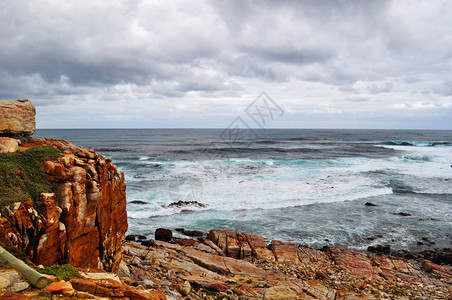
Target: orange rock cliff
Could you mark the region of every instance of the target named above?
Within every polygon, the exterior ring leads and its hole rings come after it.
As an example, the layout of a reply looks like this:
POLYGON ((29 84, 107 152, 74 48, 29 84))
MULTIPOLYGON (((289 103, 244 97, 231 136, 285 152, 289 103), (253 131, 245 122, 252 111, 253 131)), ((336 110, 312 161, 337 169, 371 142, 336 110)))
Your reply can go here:
MULTIPOLYGON (((87 268, 99 267, 114 272, 118 267, 122 257, 122 247, 127 229, 126 194, 126 187, 123 173, 118 171, 110 159, 106 159, 93 150, 76 146, 66 141, 58 140, 33 138, 19 146, 19 151, 38 146, 52 146, 62 151, 62 157, 44 163, 43 169, 49 180, 54 183, 55 189, 41 194, 38 203, 33 203, 31 199, 24 202, 15 202, 7 206, 0 218, 0 242, 7 246, 14 247, 26 253, 34 263, 49 266, 56 263, 69 263, 75 266, 87 268)), ((25 129, 21 135, 28 135, 34 131, 34 106, 28 117, 33 124, 21 124, 25 129)), ((3 142, 8 143, 13 139, 10 126, 6 126, 3 132, 0 125, 0 135, 3 135, 3 142)), ((26 100, 0 102, 0 112, 2 102, 7 102, 8 109, 30 103, 26 100)), ((20 128, 13 131, 16 135, 21 133, 20 128)), ((0 114, 3 118, 7 121, 7 114, 0 114)))

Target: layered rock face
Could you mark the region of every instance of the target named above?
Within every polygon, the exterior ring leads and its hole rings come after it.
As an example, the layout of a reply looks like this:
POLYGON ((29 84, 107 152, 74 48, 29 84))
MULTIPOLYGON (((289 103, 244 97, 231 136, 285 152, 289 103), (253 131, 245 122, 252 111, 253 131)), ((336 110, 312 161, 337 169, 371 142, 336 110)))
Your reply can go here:
POLYGON ((126 197, 126 187, 123 173, 119 172, 113 163, 90 149, 77 147, 67 141, 46 139, 32 139, 20 146, 21 150, 37 146, 53 146, 63 151, 63 156, 54 161, 47 161, 44 166, 44 170, 50 181, 55 182, 55 193, 42 193, 38 203, 33 204, 31 200, 20 203, 15 203, 9 206, 9 218, 0 217, 0 241, 7 245, 16 247, 29 255, 35 264, 51 265, 57 263, 69 263, 75 266, 88 268, 101 267, 107 270, 116 270, 121 260, 122 254, 121 247, 124 241, 127 228, 126 197))
POLYGON ((4 136, 21 135, 27 136, 32 135, 35 131, 35 117, 36 111, 34 106, 29 100, 25 99, 19 100, 8 100, 0 101, 0 136, 4 136))

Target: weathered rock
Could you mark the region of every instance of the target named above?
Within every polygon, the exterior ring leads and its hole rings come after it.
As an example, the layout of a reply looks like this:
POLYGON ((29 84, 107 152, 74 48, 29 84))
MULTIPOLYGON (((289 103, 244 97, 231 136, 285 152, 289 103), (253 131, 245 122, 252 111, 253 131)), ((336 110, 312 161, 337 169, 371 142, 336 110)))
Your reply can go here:
POLYGON ((435 264, 428 260, 424 260, 422 264, 422 266, 427 272, 431 273, 436 276, 443 278, 452 279, 452 267, 448 266, 443 266, 435 264))
POLYGON ((268 261, 275 261, 275 256, 271 250, 267 249, 267 245, 264 238, 261 236, 253 234, 246 234, 247 238, 248 238, 248 242, 251 247, 253 255, 255 258, 260 259, 268 261))
POLYGON ((75 292, 75 290, 70 282, 66 282, 62 281, 63 282, 53 282, 48 286, 46 288, 47 291, 53 294, 67 296, 72 296, 75 292))
POLYGON ((286 263, 291 263, 295 264, 299 262, 298 257, 298 248, 296 244, 288 242, 275 241, 271 241, 271 249, 275 256, 277 261, 279 262, 286 263))
POLYGON ((76 278, 74 278, 69 281, 75 289, 79 291, 87 292, 94 295, 98 296, 109 297, 124 297, 126 288, 123 284, 117 282, 117 281, 110 279, 103 279, 99 280, 76 278))
POLYGON ((13 138, 5 137, 0 137, 0 153, 4 153, 13 152, 17 151, 19 147, 19 140, 13 138))
POLYGON ((6 136, 17 135, 22 135, 26 136, 31 135, 35 132, 35 117, 36 111, 34 106, 30 101, 26 99, 20 100, 10 100, 0 101, 0 135, 6 136))
POLYGON ((298 249, 298 258, 301 263, 305 263, 306 264, 318 262, 320 261, 324 261, 328 260, 327 254, 323 252, 318 250, 309 248, 307 247, 299 246, 298 249))
POLYGON ((264 300, 296 300, 299 298, 298 297, 295 291, 286 286, 280 285, 279 285, 267 289, 264 295, 264 300))
POLYGON ((363 252, 355 250, 351 250, 339 247, 331 247, 333 248, 328 248, 327 253, 330 258, 338 265, 344 269, 348 272, 356 276, 361 276, 368 277, 376 279, 381 279, 376 268, 372 266, 372 263, 369 257, 363 252))
POLYGON ((35 264, 51 265, 57 262, 66 262, 78 267, 92 268, 101 265, 107 270, 117 270, 122 257, 121 247, 125 239, 125 233, 127 229, 127 219, 124 175, 118 171, 111 161, 97 154, 92 150, 75 146, 67 141, 46 139, 32 139, 21 145, 21 150, 43 145, 56 147, 63 152, 64 156, 53 161, 45 163, 44 170, 51 181, 55 182, 55 193, 42 193, 39 203, 40 213, 33 209, 33 202, 28 202, 15 204, 10 206, 11 216, 11 222, 4 218, 0 218, 0 242, 16 247, 29 255, 35 264))

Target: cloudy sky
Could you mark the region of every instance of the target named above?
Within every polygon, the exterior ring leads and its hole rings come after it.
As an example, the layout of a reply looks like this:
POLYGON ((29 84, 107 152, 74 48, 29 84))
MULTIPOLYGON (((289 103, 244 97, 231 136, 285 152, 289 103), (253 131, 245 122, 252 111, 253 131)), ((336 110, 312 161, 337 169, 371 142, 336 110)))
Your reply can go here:
POLYGON ((264 90, 284 112, 283 116, 274 120, 269 127, 312 128, 414 128, 452 129, 452 1, 314 1, 250 1, 246 0, 186 1, 96 0, 83 1, 1 0, 0 8, 0 99, 30 98, 37 107, 37 128, 142 128, 227 127, 264 90))

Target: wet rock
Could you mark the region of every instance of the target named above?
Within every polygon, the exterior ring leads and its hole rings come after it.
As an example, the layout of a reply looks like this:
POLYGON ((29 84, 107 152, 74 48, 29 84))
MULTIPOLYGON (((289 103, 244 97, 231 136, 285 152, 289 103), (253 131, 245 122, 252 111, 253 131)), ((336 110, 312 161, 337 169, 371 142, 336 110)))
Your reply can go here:
POLYGON ((379 254, 384 254, 388 255, 391 253, 391 249, 389 245, 378 245, 374 246, 369 246, 367 249, 368 252, 379 254))
POLYGON ((396 212, 398 213, 393 213, 393 215, 403 216, 403 217, 407 216, 411 216, 411 214, 410 213, 402 212, 396 212))
POLYGON ((428 243, 428 244, 432 245, 437 244, 426 237, 423 237, 422 239, 423 241, 428 243))
POLYGON ((162 228, 157 228, 155 232, 155 239, 157 240, 164 241, 168 242, 172 240, 172 231, 168 229, 162 228))
POLYGON ((203 232, 194 230, 185 230, 183 233, 184 235, 192 237, 196 237, 203 236, 204 234, 203 232))
POLYGON ((147 202, 139 200, 132 200, 134 201, 130 201, 129 204, 132 204, 143 205, 147 204, 147 202))
POLYGON ((136 236, 134 235, 128 235, 125 237, 125 241, 129 241, 133 242, 136 241, 136 236))
POLYGON ((365 205, 365 206, 374 207, 379 206, 370 202, 366 202, 365 205))
POLYGON ((194 206, 202 208, 205 208, 209 205, 201 203, 200 203, 197 201, 177 201, 179 202, 175 202, 171 203, 165 207, 174 208, 181 208, 187 206, 194 206))
POLYGON ((154 246, 155 242, 154 240, 144 240, 146 241, 141 241, 141 243, 140 244, 144 246, 149 247, 154 246))

